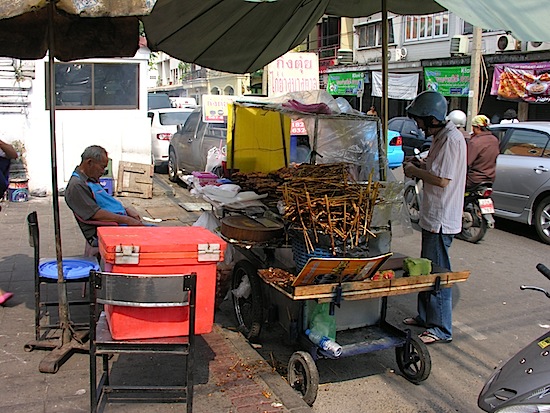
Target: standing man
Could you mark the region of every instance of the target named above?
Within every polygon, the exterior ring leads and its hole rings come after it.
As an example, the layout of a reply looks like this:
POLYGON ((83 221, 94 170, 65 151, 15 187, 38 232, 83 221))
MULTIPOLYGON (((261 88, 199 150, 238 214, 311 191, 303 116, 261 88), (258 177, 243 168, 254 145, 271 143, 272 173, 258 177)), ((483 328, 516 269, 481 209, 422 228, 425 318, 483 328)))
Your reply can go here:
POLYGON ((97 226, 81 221, 104 221, 133 226, 143 225, 137 212, 132 208, 126 208, 120 201, 108 194, 98 181, 108 165, 108 155, 105 149, 100 146, 94 145, 85 149, 81 156, 81 162, 74 171, 70 179, 65 192, 65 199, 68 206, 79 219, 78 223, 88 243, 93 247, 97 247, 97 226))
POLYGON ((477 115, 472 120, 472 127, 473 133, 467 144, 467 173, 466 188, 470 188, 482 182, 494 182, 496 175, 496 164, 497 158, 500 152, 498 138, 489 131, 490 121, 485 115, 477 115))
MULTIPOLYGON (((420 224, 422 231, 421 257, 430 259, 435 266, 451 270, 449 251, 454 235, 461 233, 463 204, 466 175, 466 141, 453 122, 445 121, 447 110, 447 100, 440 93, 428 90, 418 95, 407 109, 408 116, 414 119, 427 136, 434 136, 429 154, 424 163, 416 165, 409 161, 404 163, 405 176, 423 179, 424 193, 420 213, 420 224)), ((428 327, 419 337, 425 344, 452 342, 452 288, 443 288, 436 292, 422 292, 418 294, 418 316, 404 319, 406 325, 418 325, 428 327)))

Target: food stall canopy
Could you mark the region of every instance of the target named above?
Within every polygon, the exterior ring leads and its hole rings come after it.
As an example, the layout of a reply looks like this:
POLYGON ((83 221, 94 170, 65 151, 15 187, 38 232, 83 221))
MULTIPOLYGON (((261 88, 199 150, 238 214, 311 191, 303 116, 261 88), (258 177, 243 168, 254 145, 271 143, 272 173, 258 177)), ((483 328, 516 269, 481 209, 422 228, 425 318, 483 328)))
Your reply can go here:
MULTIPOLYGON (((222 71, 234 73, 249 73, 260 69, 303 42, 324 15, 351 17, 369 16, 382 10, 382 0, 279 0, 271 2, 249 2, 242 0, 158 0, 150 15, 142 17, 150 50, 163 51, 171 56, 183 61, 222 71)), ((386 0, 388 11, 400 14, 425 14, 443 11, 443 7, 432 0, 386 0)))
POLYGON ((484 29, 503 30, 509 31, 516 39, 524 41, 550 41, 550 26, 548 22, 547 4, 538 0, 436 0, 439 4, 473 25, 484 29))

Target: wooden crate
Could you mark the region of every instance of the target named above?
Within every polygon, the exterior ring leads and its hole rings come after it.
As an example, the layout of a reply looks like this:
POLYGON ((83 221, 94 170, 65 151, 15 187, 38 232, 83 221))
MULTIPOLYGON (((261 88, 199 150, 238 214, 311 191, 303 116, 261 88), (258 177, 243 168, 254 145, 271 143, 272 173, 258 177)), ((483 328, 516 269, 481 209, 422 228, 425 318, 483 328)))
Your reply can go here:
POLYGON ((122 196, 131 196, 141 198, 152 198, 152 183, 154 171, 152 164, 144 164, 120 161, 119 164, 119 170, 117 180, 117 195, 122 196))

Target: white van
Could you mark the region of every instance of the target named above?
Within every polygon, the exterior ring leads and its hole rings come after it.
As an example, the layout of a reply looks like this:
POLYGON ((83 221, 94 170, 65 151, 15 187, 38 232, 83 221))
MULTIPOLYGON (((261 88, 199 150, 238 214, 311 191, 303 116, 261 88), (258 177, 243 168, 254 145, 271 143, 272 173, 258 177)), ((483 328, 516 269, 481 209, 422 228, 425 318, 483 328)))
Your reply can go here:
POLYGON ((197 105, 196 100, 195 98, 187 97, 170 97, 171 106, 174 108, 187 108, 194 107, 197 105))

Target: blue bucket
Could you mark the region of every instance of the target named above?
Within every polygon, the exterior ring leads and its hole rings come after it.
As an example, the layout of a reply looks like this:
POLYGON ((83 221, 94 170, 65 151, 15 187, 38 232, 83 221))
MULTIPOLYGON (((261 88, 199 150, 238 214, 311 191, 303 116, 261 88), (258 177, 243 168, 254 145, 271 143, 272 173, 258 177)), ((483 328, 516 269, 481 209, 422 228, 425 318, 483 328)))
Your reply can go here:
MULTIPOLYGON (((96 258, 92 257, 71 257, 62 260, 64 280, 70 280, 79 279, 88 277, 90 270, 94 270, 99 271, 100 267, 96 258)), ((58 279, 57 268, 57 259, 42 259, 39 264, 39 273, 40 277, 54 279, 58 279)))

